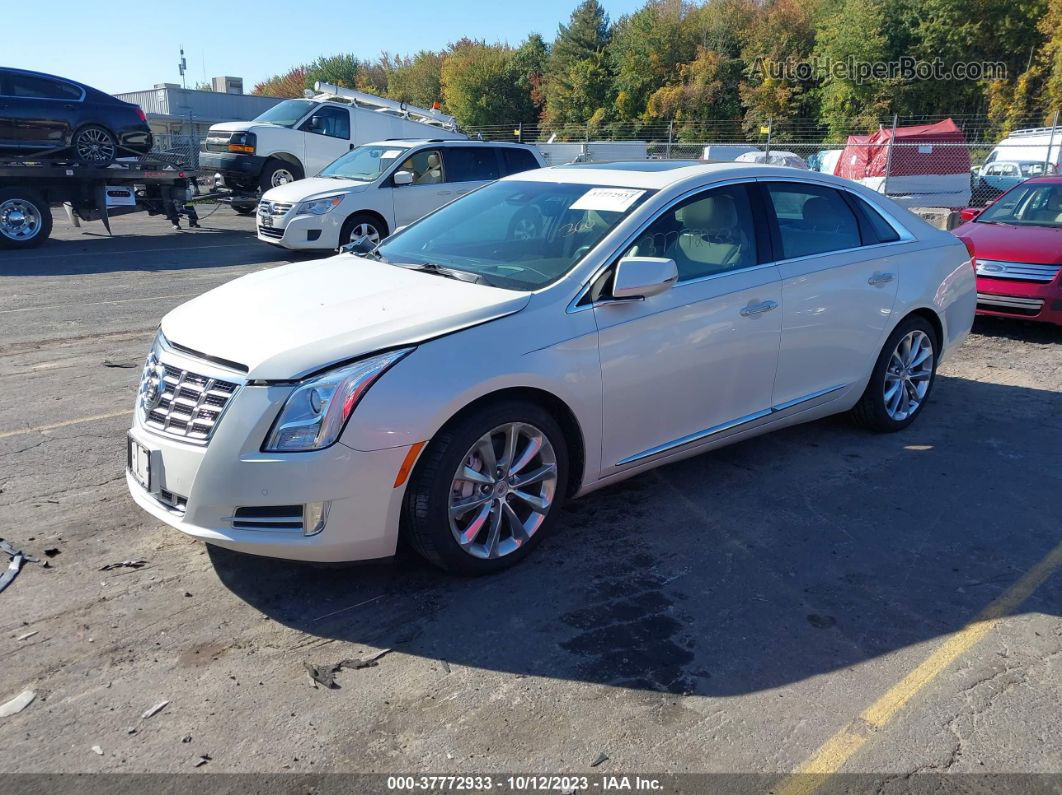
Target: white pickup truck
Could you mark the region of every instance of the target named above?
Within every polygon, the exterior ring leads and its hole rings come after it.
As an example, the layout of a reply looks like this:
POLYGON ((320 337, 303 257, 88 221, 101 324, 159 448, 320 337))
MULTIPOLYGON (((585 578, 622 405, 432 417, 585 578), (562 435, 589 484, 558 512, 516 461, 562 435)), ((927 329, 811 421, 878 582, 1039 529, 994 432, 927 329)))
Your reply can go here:
POLYGON ((227 188, 248 192, 264 191, 309 176, 315 176, 328 164, 360 144, 392 138, 467 139, 450 116, 329 84, 317 83, 314 97, 284 100, 252 121, 219 123, 210 127, 200 155, 200 168, 218 173, 227 188))

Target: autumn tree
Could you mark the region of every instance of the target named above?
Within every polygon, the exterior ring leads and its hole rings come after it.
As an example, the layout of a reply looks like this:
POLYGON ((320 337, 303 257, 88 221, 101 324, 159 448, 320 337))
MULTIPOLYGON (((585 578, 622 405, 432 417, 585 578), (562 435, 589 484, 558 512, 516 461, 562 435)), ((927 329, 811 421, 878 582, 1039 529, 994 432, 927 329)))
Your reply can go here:
POLYGON ((441 70, 441 88, 446 108, 463 126, 480 126, 505 123, 531 118, 534 110, 530 95, 518 85, 519 72, 514 50, 506 45, 489 45, 484 42, 466 40, 458 45, 444 57, 441 70))
POLYGON ((430 107, 433 103, 442 99, 441 80, 442 66, 444 58, 441 53, 429 51, 420 51, 411 58, 398 59, 396 64, 388 76, 386 90, 388 97, 422 107, 430 107))

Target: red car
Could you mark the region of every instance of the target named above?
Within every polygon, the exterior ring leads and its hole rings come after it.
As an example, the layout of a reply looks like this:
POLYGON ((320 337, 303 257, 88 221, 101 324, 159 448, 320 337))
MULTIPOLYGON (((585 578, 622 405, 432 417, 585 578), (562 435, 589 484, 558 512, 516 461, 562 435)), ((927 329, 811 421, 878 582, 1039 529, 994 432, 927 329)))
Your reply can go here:
POLYGON ((977 275, 977 314, 1026 319, 1062 325, 1062 280, 1059 275, 1062 264, 1062 176, 1032 178, 1009 190, 982 211, 972 208, 962 211, 962 216, 967 222, 954 230, 954 234, 964 241, 975 260, 977 275))

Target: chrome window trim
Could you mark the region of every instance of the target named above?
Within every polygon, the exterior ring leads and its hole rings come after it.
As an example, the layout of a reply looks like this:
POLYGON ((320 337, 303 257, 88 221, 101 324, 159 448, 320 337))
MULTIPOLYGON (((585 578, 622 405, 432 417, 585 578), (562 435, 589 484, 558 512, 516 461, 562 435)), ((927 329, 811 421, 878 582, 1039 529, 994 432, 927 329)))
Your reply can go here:
MULTIPOLYGON (((842 190, 857 198, 861 199, 871 205, 897 233, 901 239, 897 241, 890 241, 873 245, 889 245, 898 243, 916 241, 917 237, 893 215, 876 201, 872 201, 857 191, 845 185, 840 185, 812 178, 811 179, 782 176, 780 177, 755 177, 756 182, 774 182, 809 183, 817 186, 842 190)), ((861 248, 866 248, 870 246, 860 246, 836 251, 849 251, 861 248)), ((809 256, 823 256, 821 255, 807 255, 809 256)), ((824 253, 837 253, 832 251, 824 253)), ((804 257, 792 259, 804 259, 804 257)))
POLYGON ((847 383, 826 388, 771 407, 694 433, 654 447, 625 458, 616 463, 616 467, 624 466, 657 456, 700 441, 704 441, 719 434, 777 414, 811 401, 834 393, 847 388, 847 383))
POLYGON ((11 71, 7 75, 27 76, 50 81, 78 89, 82 93, 78 99, 46 97, 29 97, 13 94, 5 94, 0 90, 0 96, 12 99, 23 100, 39 100, 61 102, 84 102, 87 95, 85 88, 69 81, 59 78, 43 75, 11 71))
POLYGON ((614 258, 663 214, 685 199, 698 193, 729 185, 771 182, 790 182, 798 184, 809 184, 845 191, 858 198, 869 203, 898 234, 901 239, 794 257, 777 259, 767 262, 679 282, 671 289, 676 289, 684 285, 699 283, 706 280, 778 265, 856 251, 872 250, 915 242, 919 239, 883 208, 848 187, 823 181, 783 176, 779 177, 744 177, 721 181, 710 185, 691 189, 681 194, 647 220, 606 258, 606 263, 596 270, 566 307, 566 313, 571 314, 591 309, 604 303, 597 302, 579 306, 595 282, 614 263, 614 258))

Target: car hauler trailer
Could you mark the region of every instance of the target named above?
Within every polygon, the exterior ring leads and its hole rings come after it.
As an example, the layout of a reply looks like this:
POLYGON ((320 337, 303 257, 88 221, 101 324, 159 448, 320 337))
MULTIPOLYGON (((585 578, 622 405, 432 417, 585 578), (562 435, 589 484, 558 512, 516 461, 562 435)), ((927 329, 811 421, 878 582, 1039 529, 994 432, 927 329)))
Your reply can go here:
POLYGON ((110 233, 109 217, 139 211, 164 215, 179 229, 179 214, 187 201, 192 175, 179 166, 149 155, 135 160, 118 161, 105 168, 68 162, 49 162, 37 154, 32 158, 0 157, 0 248, 29 248, 41 244, 49 237, 52 227, 51 207, 64 206, 69 220, 77 227, 81 221, 101 221, 110 233))

